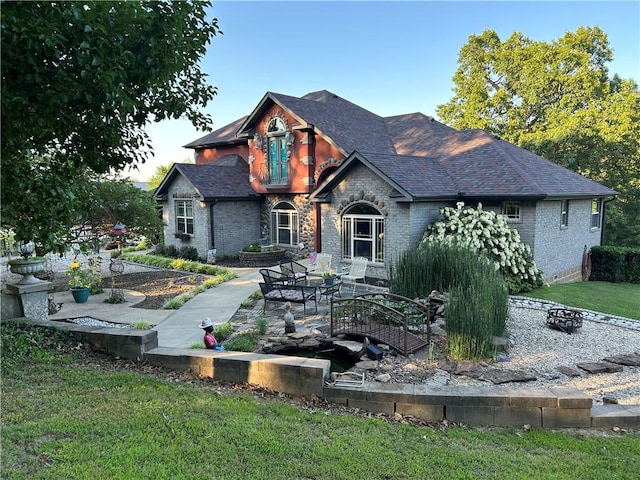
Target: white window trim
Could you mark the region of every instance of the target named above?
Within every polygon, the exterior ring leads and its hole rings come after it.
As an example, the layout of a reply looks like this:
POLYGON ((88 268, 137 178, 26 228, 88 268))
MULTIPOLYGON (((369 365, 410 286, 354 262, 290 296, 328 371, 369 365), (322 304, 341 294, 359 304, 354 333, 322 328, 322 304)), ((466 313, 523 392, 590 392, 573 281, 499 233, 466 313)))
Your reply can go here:
POLYGON ((343 259, 350 259, 354 257, 355 243, 357 241, 371 243, 371 248, 372 258, 368 258, 371 263, 384 264, 384 216, 371 214, 345 214, 342 218, 342 233, 343 259), (355 224, 358 220, 366 220, 371 222, 371 236, 361 236, 353 235, 355 224), (347 234, 350 237, 346 238, 347 234))
POLYGON ((299 244, 299 233, 300 229, 299 224, 299 215, 295 205, 286 201, 282 201, 275 205, 270 212, 271 230, 271 240, 274 244, 291 246, 299 244), (280 242, 279 231, 283 227, 280 227, 280 218, 285 216, 288 217, 289 229, 289 243, 284 243, 280 242), (279 206, 286 204, 292 208, 276 208, 279 206))
POLYGON ((590 229, 593 231, 600 230, 602 223, 602 198, 593 198, 591 204, 590 225, 590 229), (594 226, 594 216, 597 216, 597 224, 598 225, 594 226), (594 204, 597 210, 594 212, 594 204))
POLYGON ((509 223, 518 223, 522 221, 521 212, 521 202, 517 201, 506 201, 502 203, 502 215, 504 215, 509 223), (515 213, 510 214, 508 213, 509 207, 515 208, 515 213))
POLYGON ((562 200, 560 210, 561 210, 560 221, 560 225, 561 229, 565 229, 569 227, 569 221, 570 203, 568 199, 566 200, 562 200))
POLYGON ((194 235, 195 231, 195 226, 194 209, 193 200, 174 200, 175 224, 175 233, 182 234, 194 235), (180 215, 178 212, 180 205, 184 205, 184 215, 180 215), (180 228, 180 219, 184 219, 184 228, 180 228), (189 206, 191 215, 188 215, 189 211, 189 206))

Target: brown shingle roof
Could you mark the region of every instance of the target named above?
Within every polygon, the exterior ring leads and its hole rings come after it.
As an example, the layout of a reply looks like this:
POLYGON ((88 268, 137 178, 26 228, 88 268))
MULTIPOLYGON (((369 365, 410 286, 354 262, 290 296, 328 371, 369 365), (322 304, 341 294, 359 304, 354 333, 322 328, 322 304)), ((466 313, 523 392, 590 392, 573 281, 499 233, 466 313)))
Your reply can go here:
POLYGON ((156 194, 157 199, 162 199, 169 185, 173 182, 173 178, 179 174, 185 177, 193 186, 197 193, 201 196, 203 201, 257 199, 262 197, 251 188, 249 181, 249 168, 246 162, 237 154, 224 156, 212 163, 199 165, 176 163, 163 182, 156 194))
POLYGON ((414 198, 434 198, 463 193, 468 197, 523 197, 612 195, 616 192, 517 146, 508 143, 482 130, 456 130, 420 113, 405 114, 383 118, 328 91, 322 90, 299 97, 268 92, 252 114, 185 146, 189 148, 200 148, 239 139, 243 134, 250 134, 254 124, 272 101, 286 109, 303 124, 312 124, 317 132, 348 155, 354 152, 361 152, 359 160, 388 178, 401 191, 414 198))

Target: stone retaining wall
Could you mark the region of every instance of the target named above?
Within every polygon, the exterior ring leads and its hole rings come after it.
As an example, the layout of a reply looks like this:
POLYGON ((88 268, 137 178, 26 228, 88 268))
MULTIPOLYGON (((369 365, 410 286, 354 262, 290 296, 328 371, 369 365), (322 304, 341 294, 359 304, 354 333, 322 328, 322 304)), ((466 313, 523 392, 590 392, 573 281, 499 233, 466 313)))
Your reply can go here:
POLYGON ((158 347, 156 330, 117 329, 102 327, 89 327, 58 322, 27 320, 32 323, 74 332, 86 341, 102 348, 109 354, 133 360, 143 360, 151 364, 179 370, 190 370, 201 376, 227 382, 255 384, 275 391, 296 395, 315 395, 329 401, 374 412, 409 415, 431 422, 447 421, 472 425, 501 426, 519 426, 527 424, 533 427, 551 428, 620 427, 640 428, 640 406, 607 405, 592 407, 592 399, 579 390, 563 388, 535 389, 515 388, 506 392, 497 392, 489 387, 435 387, 423 385, 367 383, 359 387, 339 388, 324 383, 329 376, 330 360, 236 352, 223 352, 201 349, 182 349, 158 347))

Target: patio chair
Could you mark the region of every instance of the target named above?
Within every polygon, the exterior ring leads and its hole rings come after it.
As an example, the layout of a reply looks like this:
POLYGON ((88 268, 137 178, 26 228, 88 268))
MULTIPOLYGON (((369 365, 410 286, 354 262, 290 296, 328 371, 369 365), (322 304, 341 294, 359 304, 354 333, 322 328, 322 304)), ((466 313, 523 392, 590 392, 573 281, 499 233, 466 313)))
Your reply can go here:
POLYGON ((332 254, 318 253, 316 256, 315 264, 310 268, 308 273, 312 275, 319 276, 329 271, 331 268, 332 254))
POLYGON ((351 267, 348 273, 340 275, 342 282, 353 283, 352 297, 355 293, 356 287, 359 279, 364 284, 366 284, 365 277, 368 260, 366 257, 356 257, 352 259, 351 267))
POLYGON ((302 283, 300 284, 307 285, 307 274, 308 272, 306 267, 300 263, 292 260, 282 261, 279 266, 280 266, 280 270, 284 276, 288 277, 289 282, 293 284, 302 283))

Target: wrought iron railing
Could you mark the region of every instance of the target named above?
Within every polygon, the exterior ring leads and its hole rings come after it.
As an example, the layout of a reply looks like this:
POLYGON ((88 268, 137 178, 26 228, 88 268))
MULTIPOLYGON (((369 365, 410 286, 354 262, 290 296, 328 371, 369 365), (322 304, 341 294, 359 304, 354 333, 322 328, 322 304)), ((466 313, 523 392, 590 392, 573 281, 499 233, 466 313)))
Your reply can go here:
POLYGON ((429 320, 430 316, 430 308, 428 304, 421 304, 405 297, 387 293, 381 294, 365 294, 353 298, 333 299, 331 305, 331 318, 330 327, 332 337, 341 334, 372 338, 389 345, 405 356, 429 344, 430 336, 429 320))

